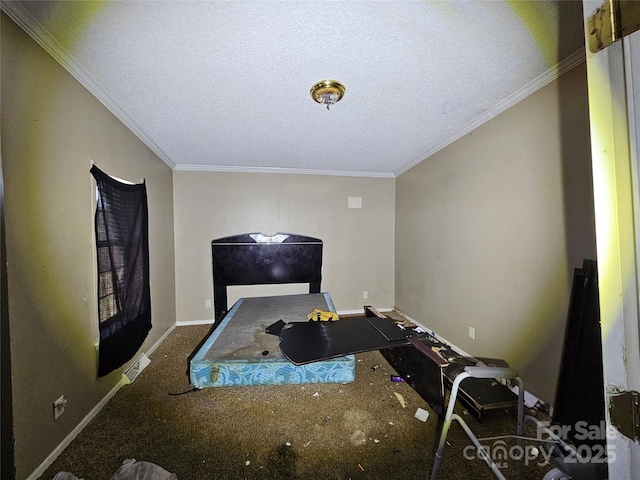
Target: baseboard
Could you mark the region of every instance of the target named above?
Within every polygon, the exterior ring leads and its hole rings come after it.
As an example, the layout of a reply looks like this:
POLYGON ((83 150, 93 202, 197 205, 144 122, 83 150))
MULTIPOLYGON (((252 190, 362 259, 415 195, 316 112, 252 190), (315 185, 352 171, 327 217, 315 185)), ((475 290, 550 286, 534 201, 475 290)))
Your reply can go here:
POLYGON ((407 315, 401 311, 396 309, 396 312, 409 321, 419 327, 423 329, 442 343, 449 346, 454 350, 464 357, 468 357, 474 359, 475 357, 466 352, 457 346, 453 344, 438 334, 430 328, 424 325, 412 318, 407 315))
MULTIPOLYGON (((363 309, 351 310, 341 310, 337 311, 338 315, 363 315, 364 313, 364 307, 363 309)), ((376 309, 380 312, 386 312, 391 311, 394 309, 392 308, 380 308, 376 307, 376 309)))
POLYGON ((151 355, 155 350, 166 338, 176 327, 176 326, 175 322, 174 324, 170 326, 167 330, 150 348, 145 352, 147 355, 151 355))
POLYGON ((201 325, 214 324, 216 320, 212 319, 204 319, 202 320, 177 321, 175 325, 176 326, 190 326, 201 325))
MULTIPOLYGON (((121 387, 130 383, 127 377, 123 374, 120 380, 109 392, 82 420, 49 455, 40 465, 40 466, 27 477, 27 480, 38 480, 64 450, 77 436, 84 428, 100 411, 117 392, 121 387)), ((177 324, 173 324, 147 351, 146 354, 150 355, 164 340, 175 328, 177 324)), ((130 367, 128 366, 123 366, 123 371, 130 367)))
POLYGON ((126 380, 123 377, 100 402, 96 405, 70 433, 51 453, 35 471, 27 477, 27 480, 37 480, 76 437, 83 429, 115 394, 122 386, 127 384, 126 380))
MULTIPOLYGON (((475 357, 466 352, 457 346, 453 344, 433 331, 433 330, 423 325, 402 312, 398 310, 395 311, 412 323, 422 328, 442 343, 447 345, 463 356, 475 359, 475 357)), ((552 417, 553 410, 553 406, 541 400, 525 388, 525 402, 527 406, 531 408, 535 406, 541 407, 542 409, 547 411, 552 417)), ((514 393, 517 393, 517 386, 514 393)))

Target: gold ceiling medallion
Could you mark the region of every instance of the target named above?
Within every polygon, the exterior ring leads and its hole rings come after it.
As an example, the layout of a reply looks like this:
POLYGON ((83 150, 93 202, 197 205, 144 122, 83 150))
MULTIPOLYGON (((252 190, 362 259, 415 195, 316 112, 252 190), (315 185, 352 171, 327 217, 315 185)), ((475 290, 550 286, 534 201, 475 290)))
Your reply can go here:
POLYGON ((310 91, 312 98, 318 103, 327 105, 327 109, 343 98, 345 91, 345 86, 336 80, 323 80, 313 85, 310 91))

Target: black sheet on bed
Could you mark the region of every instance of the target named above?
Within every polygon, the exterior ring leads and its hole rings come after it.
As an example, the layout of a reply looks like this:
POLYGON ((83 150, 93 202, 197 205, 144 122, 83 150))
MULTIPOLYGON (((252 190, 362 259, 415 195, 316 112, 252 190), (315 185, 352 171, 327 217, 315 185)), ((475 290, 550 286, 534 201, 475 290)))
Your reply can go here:
POLYGON ((301 365, 317 361, 326 360, 346 355, 401 346, 409 344, 409 338, 414 332, 399 329, 393 320, 376 318, 357 317, 339 320, 335 322, 297 322, 289 323, 280 330, 280 350, 287 359, 296 365, 301 365), (380 330, 392 332, 393 328, 399 332, 391 341, 388 336, 383 335, 380 330))

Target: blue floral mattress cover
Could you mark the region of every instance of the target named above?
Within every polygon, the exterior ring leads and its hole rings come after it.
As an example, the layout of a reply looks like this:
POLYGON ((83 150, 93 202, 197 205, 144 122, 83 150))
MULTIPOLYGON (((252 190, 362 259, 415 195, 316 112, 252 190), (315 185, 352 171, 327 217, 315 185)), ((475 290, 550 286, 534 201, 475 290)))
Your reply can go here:
POLYGON ((196 388, 232 386, 298 384, 315 383, 346 383, 353 382, 355 378, 355 355, 348 355, 334 359, 297 366, 288 361, 280 352, 278 336, 266 333, 267 327, 283 319, 284 323, 308 321, 307 316, 314 308, 335 312, 329 293, 318 293, 265 297, 243 298, 238 300, 205 342, 190 362, 190 382, 196 388))

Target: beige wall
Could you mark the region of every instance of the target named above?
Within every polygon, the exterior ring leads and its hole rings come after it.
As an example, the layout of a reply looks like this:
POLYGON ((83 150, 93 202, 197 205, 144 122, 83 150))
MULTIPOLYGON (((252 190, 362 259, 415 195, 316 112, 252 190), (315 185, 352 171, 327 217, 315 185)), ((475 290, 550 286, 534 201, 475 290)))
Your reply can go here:
MULTIPOLYGON (((206 299, 213 299, 210 242, 214 238, 255 231, 300 233, 324 240, 323 291, 329 291, 339 311, 361 310, 364 303, 382 308, 395 306, 473 355, 505 358, 521 372, 530 391, 553 403, 573 269, 595 254, 585 71, 582 65, 396 179, 274 174, 252 174, 172 171, 52 59, 2 13, 2 152, 5 187, 17 478, 27 478, 119 380, 118 372, 97 381, 94 343, 97 339, 93 234, 94 193, 90 172, 90 156, 107 173, 136 182, 145 177, 149 193, 153 319, 154 327, 142 350, 154 344, 177 321, 187 322, 213 319, 213 309, 205 306, 206 299), (64 415, 54 422, 51 403, 63 393, 70 402, 64 415), (362 209, 346 208, 349 197, 362 197, 362 209), (468 326, 476 328, 476 340, 468 339, 468 326)), ((250 295, 273 294, 272 288, 258 287, 250 295)), ((230 304, 245 292, 230 292, 230 304)))
POLYGON ((17 478, 23 479, 29 476, 121 379, 121 371, 96 380, 97 312, 93 220, 95 196, 90 169, 90 157, 107 173, 136 182, 146 178, 149 201, 150 254, 153 327, 142 350, 149 349, 175 322, 175 306, 172 177, 171 170, 102 105, 20 29, 2 13, 1 38, 2 80, 2 153, 5 187, 9 304, 13 382, 14 429, 17 478), (53 419, 53 401, 63 394, 69 402, 64 414, 57 420, 53 419))
POLYGON ((399 309, 472 355, 505 359, 520 372, 529 391, 553 404, 562 349, 573 271, 586 258, 595 259, 595 235, 590 160, 586 73, 583 64, 397 178, 396 217, 396 304, 399 309), (475 341, 469 338, 469 326, 475 328, 475 341))
MULTIPOLYGON (((271 234, 278 232, 305 234, 324 241, 322 290, 330 292, 337 311, 362 310, 364 304, 393 308, 394 300, 394 224, 395 178, 369 178, 284 174, 257 174, 175 171, 174 179, 177 321, 211 320, 214 309, 205 307, 205 299, 213 299, 210 243, 213 239, 238 234, 256 232, 271 234), (348 208, 349 196, 362 198, 362 209, 348 208), (368 291, 368 300, 363 299, 362 291, 368 291)), ((270 295, 274 290, 262 287, 251 290, 251 295, 270 295)), ((239 295, 234 289, 229 296, 229 308, 239 295)))

